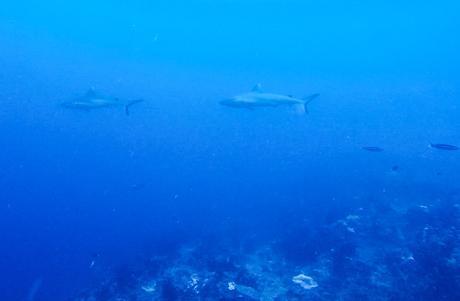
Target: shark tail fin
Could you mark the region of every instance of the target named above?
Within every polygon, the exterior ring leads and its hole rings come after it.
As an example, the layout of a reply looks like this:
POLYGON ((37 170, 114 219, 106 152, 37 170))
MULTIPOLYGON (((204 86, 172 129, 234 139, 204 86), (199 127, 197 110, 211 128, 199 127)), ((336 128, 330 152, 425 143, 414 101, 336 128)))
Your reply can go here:
MULTIPOLYGON (((313 94, 304 98, 303 99, 302 109, 302 113, 307 114, 308 114, 308 104, 321 95, 318 93, 314 93, 316 94, 313 94)), ((296 110, 299 111, 299 109, 296 110)))
POLYGON ((125 105, 125 113, 126 115, 130 115, 130 107, 136 104, 145 101, 142 99, 135 99, 137 100, 133 100, 129 102, 129 103, 125 105))

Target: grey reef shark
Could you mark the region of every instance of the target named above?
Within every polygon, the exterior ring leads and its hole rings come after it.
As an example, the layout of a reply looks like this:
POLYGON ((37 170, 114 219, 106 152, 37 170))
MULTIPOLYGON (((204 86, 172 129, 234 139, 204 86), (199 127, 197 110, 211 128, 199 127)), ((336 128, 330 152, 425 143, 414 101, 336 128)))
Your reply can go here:
POLYGON ((82 96, 66 102, 62 103, 62 106, 66 108, 83 110, 88 111, 95 109, 113 107, 120 107, 124 108, 126 116, 130 114, 130 107, 134 105, 143 101, 143 99, 127 100, 106 96, 96 92, 94 89, 90 89, 82 96))
POLYGON ((231 98, 220 101, 221 105, 237 108, 255 109, 261 107, 278 107, 282 106, 289 107, 294 107, 297 112, 303 114, 309 113, 307 107, 310 102, 318 97, 320 94, 316 93, 311 95, 304 98, 297 98, 290 95, 286 95, 271 93, 267 93, 261 90, 261 84, 257 84, 252 90, 251 92, 238 95, 231 98))

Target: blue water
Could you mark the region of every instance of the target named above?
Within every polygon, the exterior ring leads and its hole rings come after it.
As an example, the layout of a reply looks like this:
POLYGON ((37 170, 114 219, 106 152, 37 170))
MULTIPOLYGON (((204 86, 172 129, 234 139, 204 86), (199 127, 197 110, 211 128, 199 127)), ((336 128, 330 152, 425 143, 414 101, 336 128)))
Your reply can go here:
POLYGON ((0 300, 50 301, 187 300, 460 300, 460 190, 458 178, 460 152, 428 147, 432 142, 460 146, 460 25, 458 1, 347 1, 253 0, 87 1, 21 0, 2 4, 0 19, 0 300), (221 106, 220 101, 249 91, 258 82, 268 92, 301 97, 320 92, 304 116, 284 107, 250 109, 221 106), (129 117, 121 107, 81 110, 65 108, 61 104, 84 95, 90 88, 115 98, 146 100, 131 107, 129 117), (300 274, 310 277, 318 286, 305 289, 292 279, 300 274), (366 151, 365 146, 380 147, 380 152, 366 151))

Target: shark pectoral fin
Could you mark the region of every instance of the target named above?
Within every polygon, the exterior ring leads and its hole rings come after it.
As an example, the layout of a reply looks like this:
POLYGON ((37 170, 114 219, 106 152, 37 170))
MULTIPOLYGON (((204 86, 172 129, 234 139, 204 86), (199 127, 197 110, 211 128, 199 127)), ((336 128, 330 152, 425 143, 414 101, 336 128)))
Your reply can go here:
POLYGON ((260 83, 256 84, 252 89, 251 92, 259 93, 263 93, 263 91, 261 87, 261 84, 260 83))
POLYGON ((95 97, 96 95, 95 89, 94 88, 90 88, 90 90, 89 88, 85 95, 85 97, 92 98, 90 97, 95 97))
POLYGON ((129 102, 129 103, 125 105, 125 113, 126 115, 130 115, 130 110, 129 112, 130 107, 136 104, 145 101, 142 99, 136 99, 138 100, 133 100, 129 102))

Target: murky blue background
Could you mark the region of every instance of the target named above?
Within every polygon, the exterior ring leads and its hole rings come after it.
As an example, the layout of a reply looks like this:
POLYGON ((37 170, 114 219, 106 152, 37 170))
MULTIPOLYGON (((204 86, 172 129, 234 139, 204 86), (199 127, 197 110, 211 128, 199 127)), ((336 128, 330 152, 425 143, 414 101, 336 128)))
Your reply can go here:
POLYGON ((459 153, 430 150, 429 143, 460 144, 459 92, 460 43, 457 1, 422 2, 418 1, 282 1, 269 0, 123 1, 19 1, 1 4, 0 17, 0 300, 26 300, 34 281, 41 283, 34 300, 64 300, 103 277, 104 271, 119 264, 130 264, 149 252, 165 253, 191 241, 211 239, 240 240, 249 237, 256 245, 295 235, 299 225, 307 221, 312 226, 351 207, 362 205, 374 198, 396 198, 409 203, 415 198, 429 202, 448 192, 458 190, 459 153), (310 115, 300 117, 287 109, 237 110, 218 105, 219 100, 250 90, 258 82, 267 91, 298 96, 321 93, 321 97, 310 105, 310 115), (65 109, 59 104, 82 94, 91 87, 117 97, 147 100, 133 107, 129 117, 120 108, 86 112, 65 109), (368 153, 360 147, 372 144, 386 149, 383 153, 368 153), (97 271, 89 266, 96 257, 97 271), (397 174, 391 170, 394 165, 401 167, 397 174))

